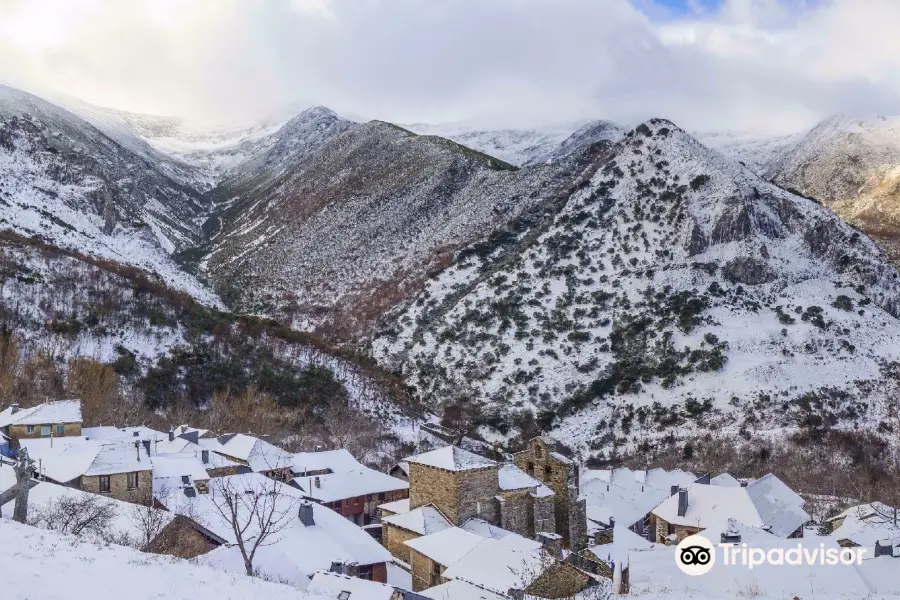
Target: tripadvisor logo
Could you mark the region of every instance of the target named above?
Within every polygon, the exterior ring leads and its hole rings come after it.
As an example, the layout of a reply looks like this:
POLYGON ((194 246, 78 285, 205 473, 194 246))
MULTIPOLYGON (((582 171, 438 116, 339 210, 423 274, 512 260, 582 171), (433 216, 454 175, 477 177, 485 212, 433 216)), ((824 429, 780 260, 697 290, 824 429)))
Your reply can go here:
MULTIPOLYGON (((826 547, 822 542, 816 547, 811 544, 805 546, 799 541, 793 546, 765 548, 751 547, 746 544, 719 544, 723 566, 741 566, 751 570, 762 565, 788 566, 811 565, 819 565, 828 566, 861 564, 868 549, 859 547, 849 548, 826 547)), ((691 577, 707 574, 716 563, 716 547, 703 535, 691 535, 682 540, 676 547, 675 560, 680 570, 691 577)))
POLYGON ((688 575, 693 576, 703 575, 710 571, 716 562, 715 547, 707 538, 699 535, 692 535, 685 538, 677 545, 675 560, 679 569, 688 575))

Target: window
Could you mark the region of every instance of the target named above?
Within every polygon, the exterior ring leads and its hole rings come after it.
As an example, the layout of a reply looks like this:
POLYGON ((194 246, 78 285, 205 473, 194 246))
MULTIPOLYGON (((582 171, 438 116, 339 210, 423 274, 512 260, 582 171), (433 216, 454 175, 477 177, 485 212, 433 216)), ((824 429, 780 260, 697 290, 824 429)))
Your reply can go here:
POLYGON ((42 425, 41 428, 41 434, 40 432, 41 437, 49 437, 51 432, 51 428, 50 425, 42 425))
POLYGON ((383 503, 385 499, 385 493, 378 493, 377 497, 379 503, 383 503))
POLYGON ((549 479, 552 475, 552 468, 549 466, 545 466, 544 471, 545 478, 549 479))
POLYGON ((541 449, 539 445, 535 445, 534 450, 534 454, 536 458, 541 458, 541 449))
POLYGON ((34 433, 34 426, 32 425, 27 425, 26 428, 26 433, 29 435, 33 435, 34 433))
POLYGON ((56 435, 59 436, 64 436, 65 434, 64 424, 57 424, 56 427, 56 435))
POLYGON ((138 474, 136 471, 131 473, 127 473, 127 489, 132 490, 138 488, 138 474))
POLYGON ((526 471, 528 474, 533 476, 535 471, 535 466, 533 462, 528 462, 526 466, 526 471))
POLYGON ((99 476, 99 487, 101 493, 110 493, 110 476, 99 476))

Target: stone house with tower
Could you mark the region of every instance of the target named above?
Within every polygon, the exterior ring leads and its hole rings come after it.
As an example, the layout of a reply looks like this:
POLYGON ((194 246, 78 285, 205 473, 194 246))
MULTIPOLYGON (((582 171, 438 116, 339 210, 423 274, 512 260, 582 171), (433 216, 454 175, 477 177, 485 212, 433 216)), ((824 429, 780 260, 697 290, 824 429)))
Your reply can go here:
POLYGON ((579 494, 579 473, 577 463, 559 452, 552 441, 542 436, 531 440, 526 449, 513 455, 514 464, 528 475, 538 480, 553 491, 556 531, 563 536, 563 544, 573 551, 579 551, 587 545, 587 529, 586 502, 579 494))

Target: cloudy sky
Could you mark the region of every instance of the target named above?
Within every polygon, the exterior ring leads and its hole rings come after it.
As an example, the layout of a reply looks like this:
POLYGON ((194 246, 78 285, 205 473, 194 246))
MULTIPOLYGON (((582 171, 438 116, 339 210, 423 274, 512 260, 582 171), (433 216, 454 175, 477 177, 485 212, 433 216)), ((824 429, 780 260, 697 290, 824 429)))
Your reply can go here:
POLYGON ((244 121, 304 103, 322 104, 349 115, 408 123, 465 121, 502 126, 540 124, 589 118, 612 118, 629 124, 651 116, 664 116, 692 129, 726 128, 783 131, 800 128, 834 112, 900 114, 900 0, 0 0, 0 81, 39 92, 53 89, 99 104, 130 110, 216 121, 244 121))

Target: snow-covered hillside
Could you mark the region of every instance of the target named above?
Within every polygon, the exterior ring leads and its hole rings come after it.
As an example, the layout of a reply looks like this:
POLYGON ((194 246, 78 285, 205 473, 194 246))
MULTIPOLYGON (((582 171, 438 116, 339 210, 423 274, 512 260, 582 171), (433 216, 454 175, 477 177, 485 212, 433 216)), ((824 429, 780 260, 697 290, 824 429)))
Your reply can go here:
POLYGON ((382 121, 354 125, 318 109, 302 130, 325 134, 304 138, 323 142, 265 160, 278 168, 262 171, 248 168, 246 177, 226 182, 215 191, 217 205, 224 208, 209 225, 213 235, 200 264, 226 299, 242 310, 276 315, 300 328, 315 328, 336 335, 352 335, 364 330, 385 311, 417 290, 429 271, 446 263, 455 249, 489 236, 494 229, 559 193, 560 169, 542 166, 519 170, 501 161, 442 138, 418 135, 382 121))
POLYGON ((761 176, 765 176, 771 163, 788 147, 803 135, 800 133, 769 135, 751 131, 705 131, 703 132, 692 132, 693 136, 707 146, 717 151, 736 162, 741 162, 752 171, 761 176))
POLYGON ((562 209, 527 230, 498 237, 495 243, 461 251, 451 266, 431 279, 414 301, 385 320, 392 325, 373 343, 374 353, 387 367, 400 369, 422 397, 436 402, 466 393, 488 400, 498 430, 507 428, 515 411, 535 411, 545 425, 553 424, 560 439, 597 450, 619 437, 634 439, 658 435, 677 424, 679 433, 711 427, 730 432, 823 424, 874 428, 887 415, 886 398, 897 390, 891 365, 900 359, 900 284, 897 272, 875 245, 825 208, 765 182, 749 170, 711 150, 669 122, 653 120, 638 127, 611 150, 596 159, 562 209))
POLYGON ((900 229, 900 117, 857 118, 845 115, 837 115, 824 121, 784 149, 769 166, 766 175, 778 184, 822 201, 846 220, 871 236, 889 253, 896 263, 900 258, 900 246, 896 243, 900 229))
MULTIPOLYGON (((175 264, 169 255, 198 243, 205 208, 197 192, 172 178, 165 167, 169 163, 153 161, 148 155, 136 153, 72 113, 25 93, 0 86, 0 227, 98 257, 133 265, 157 275, 174 287, 187 292, 206 304, 219 304, 214 294, 175 264)), ((140 146, 140 141, 132 137, 133 146, 140 146)))

